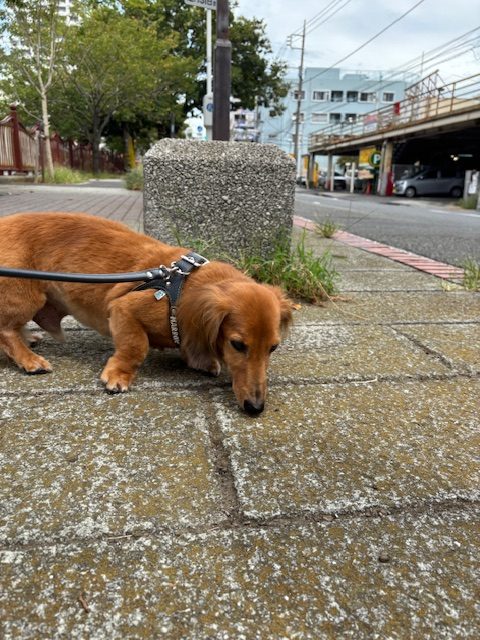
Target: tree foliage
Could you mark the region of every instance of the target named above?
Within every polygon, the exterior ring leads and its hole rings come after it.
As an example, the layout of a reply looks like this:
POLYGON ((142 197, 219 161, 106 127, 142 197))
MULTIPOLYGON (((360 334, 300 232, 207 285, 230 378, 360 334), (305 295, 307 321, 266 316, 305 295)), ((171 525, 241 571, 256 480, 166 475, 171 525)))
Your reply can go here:
MULTIPOLYGON (((4 0, 0 13, 0 22, 5 45, 1 59, 2 90, 10 99, 37 110, 43 123, 44 130, 48 141, 50 131, 49 96, 57 76, 57 70, 61 62, 68 39, 69 31, 65 22, 58 14, 58 4, 56 0, 4 0)), ((52 175, 53 167, 50 145, 46 143, 47 169, 52 175)))
MULTIPOLYGON (((8 100, 16 100, 30 117, 41 119, 62 135, 90 141, 97 152, 102 136, 121 141, 127 136, 150 138, 166 135, 172 121, 180 122, 196 108, 201 108, 206 82, 206 12, 177 0, 82 0, 75 8, 81 19, 76 23, 68 25, 58 15, 56 0, 6 0, 1 18, 6 39, 1 58, 3 77, 2 90, 8 100)), ((277 112, 281 109, 281 98, 286 95, 288 87, 284 80, 286 68, 284 64, 270 59, 271 49, 262 21, 236 17, 230 13, 230 36, 232 43, 232 95, 246 108, 264 105, 277 112)))
POLYGON ((74 38, 70 39, 66 52, 66 63, 61 73, 61 82, 56 92, 55 111, 61 133, 71 135, 75 132, 90 141, 95 151, 107 126, 114 118, 117 122, 134 123, 140 116, 157 123, 179 108, 177 102, 194 78, 195 65, 191 58, 175 56, 179 36, 173 33, 159 39, 154 28, 145 25, 135 18, 124 15, 111 9, 100 7, 85 15, 74 38), (69 108, 68 116, 60 123, 63 108, 69 108))

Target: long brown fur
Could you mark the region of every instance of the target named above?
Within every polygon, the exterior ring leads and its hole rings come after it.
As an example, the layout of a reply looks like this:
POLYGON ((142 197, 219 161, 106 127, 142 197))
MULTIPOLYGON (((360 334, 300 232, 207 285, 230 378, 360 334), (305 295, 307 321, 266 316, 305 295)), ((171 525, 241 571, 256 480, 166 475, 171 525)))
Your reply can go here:
MULTIPOLYGON (((132 292, 138 283, 104 284, 82 284, 0 277, 0 349, 27 373, 46 373, 52 369, 48 361, 30 350, 24 325, 31 319, 57 339, 64 339, 60 321, 65 315, 73 315, 79 322, 113 338, 115 351, 108 361, 101 375, 106 391, 127 392, 150 348, 174 347, 169 321, 169 304, 166 298, 156 301, 151 290, 132 292)), ((218 262, 211 262, 193 271, 186 279, 177 312, 181 343, 181 354, 189 366, 218 375, 223 363, 231 373, 234 393, 240 406, 253 415, 263 410, 266 393, 267 368, 270 354, 285 334, 292 320, 291 304, 278 288, 258 284, 230 265, 218 262), (238 342, 245 346, 239 352, 238 342)), ((189 249, 171 246, 134 231, 119 223, 83 214, 46 212, 17 214, 0 219, 0 266, 47 271, 88 273, 116 273, 140 271, 177 261, 189 249)))

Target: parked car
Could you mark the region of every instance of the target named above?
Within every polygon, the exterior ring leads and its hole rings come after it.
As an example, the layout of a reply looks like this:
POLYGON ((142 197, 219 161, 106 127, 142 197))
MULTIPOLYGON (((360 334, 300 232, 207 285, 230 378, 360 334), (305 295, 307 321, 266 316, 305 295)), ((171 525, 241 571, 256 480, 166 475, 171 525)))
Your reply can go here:
MULTIPOLYGON (((347 187, 347 181, 346 176, 335 172, 334 177, 334 190, 345 190, 347 187)), ((318 185, 320 188, 325 189, 327 188, 328 179, 328 175, 325 173, 319 176, 318 185)))
POLYGON ((460 171, 431 168, 419 172, 411 177, 402 178, 396 181, 394 185, 394 194, 412 198, 417 196, 430 195, 448 195, 454 198, 459 198, 462 196, 464 187, 464 178, 460 171))

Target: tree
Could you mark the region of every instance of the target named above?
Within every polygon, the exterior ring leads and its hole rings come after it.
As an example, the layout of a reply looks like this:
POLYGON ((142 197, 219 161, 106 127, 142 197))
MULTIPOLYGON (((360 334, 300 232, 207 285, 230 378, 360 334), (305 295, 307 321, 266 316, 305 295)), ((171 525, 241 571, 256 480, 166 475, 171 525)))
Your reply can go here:
POLYGON ((118 122, 133 122, 140 116, 158 122, 173 110, 178 109, 177 98, 179 94, 186 91, 191 74, 192 60, 174 55, 178 44, 178 35, 171 33, 160 40, 154 27, 146 25, 139 20, 109 8, 99 7, 85 15, 74 37, 70 39, 66 52, 67 63, 62 74, 62 88, 56 98, 56 112, 59 119, 61 110, 66 108, 70 111, 63 118, 62 133, 75 133, 86 138, 92 144, 94 173, 99 171, 99 148, 102 136, 108 124, 114 119, 118 122))
POLYGON ((7 45, 2 57, 2 76, 7 80, 3 84, 4 93, 13 99, 24 99, 27 94, 33 103, 32 90, 40 103, 41 116, 46 142, 46 166, 48 174, 53 174, 53 163, 50 142, 49 96, 57 76, 59 64, 67 41, 67 25, 58 12, 58 2, 54 0, 5 0, 0 18, 7 45))
MULTIPOLYGON (((265 33, 265 23, 260 20, 237 17, 230 11, 230 37, 232 44, 232 95, 239 100, 244 107, 252 109, 257 105, 270 107, 273 113, 281 113, 284 108, 280 100, 288 94, 289 85, 285 81, 287 67, 285 63, 271 58, 271 45, 265 33)), ((203 96, 206 90, 206 37, 205 32, 206 10, 192 7, 176 0, 122 0, 121 5, 127 15, 132 15, 155 27, 160 38, 170 31, 180 34, 180 40, 176 51, 179 56, 190 56, 198 61, 197 74, 197 81, 192 90, 185 95, 184 107, 185 115, 195 107, 201 108, 203 96)))
POLYGON ((239 18, 233 21, 230 31, 230 35, 232 43, 232 94, 241 101, 243 108, 253 109, 256 105, 270 107, 271 115, 279 115, 284 109, 280 100, 288 94, 289 84, 284 80, 287 68, 287 64, 277 60, 270 60, 268 56, 272 51, 270 43, 265 34, 265 22, 253 18, 252 21, 239 15, 239 18))

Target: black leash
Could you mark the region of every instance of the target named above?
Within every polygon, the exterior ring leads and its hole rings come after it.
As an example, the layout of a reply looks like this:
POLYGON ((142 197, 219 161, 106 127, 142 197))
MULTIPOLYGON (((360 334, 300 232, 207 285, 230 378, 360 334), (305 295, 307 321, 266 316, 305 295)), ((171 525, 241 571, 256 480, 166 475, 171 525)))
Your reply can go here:
POLYGON ((71 282, 105 284, 114 283, 143 281, 147 283, 157 278, 161 277, 163 272, 161 267, 139 272, 107 274, 92 274, 72 273, 52 272, 0 267, 0 276, 16 278, 71 282))

